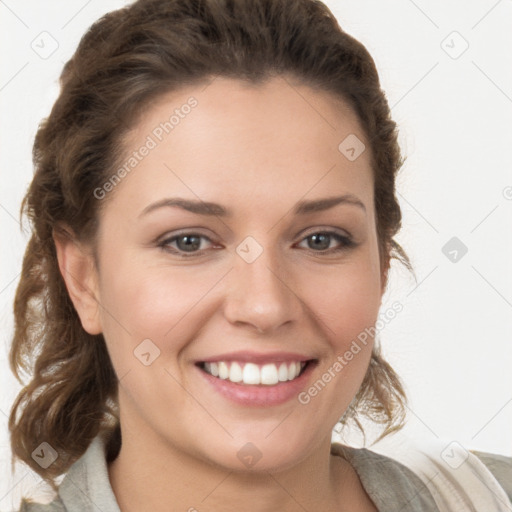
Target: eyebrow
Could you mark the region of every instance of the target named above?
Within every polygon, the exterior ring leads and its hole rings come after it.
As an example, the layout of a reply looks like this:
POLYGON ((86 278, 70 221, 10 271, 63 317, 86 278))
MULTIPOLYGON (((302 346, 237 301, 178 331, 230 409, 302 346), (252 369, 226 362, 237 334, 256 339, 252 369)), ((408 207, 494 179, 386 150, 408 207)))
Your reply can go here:
MULTIPOLYGON (((177 207, 199 215, 226 217, 232 217, 234 213, 217 203, 179 198, 165 198, 149 205, 139 214, 139 218, 157 209, 164 207, 177 207)), ((332 208, 338 205, 353 205, 359 207, 366 213, 366 208, 363 202, 355 196, 351 194, 343 194, 345 195, 312 200, 304 200, 297 203, 293 211, 294 215, 302 215, 324 211, 332 208)))

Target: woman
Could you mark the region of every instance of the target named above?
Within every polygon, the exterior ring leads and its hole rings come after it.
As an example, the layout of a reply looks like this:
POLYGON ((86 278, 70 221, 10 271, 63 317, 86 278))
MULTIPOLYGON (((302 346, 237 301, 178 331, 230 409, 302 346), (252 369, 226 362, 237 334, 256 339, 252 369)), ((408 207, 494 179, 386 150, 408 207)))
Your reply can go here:
MULTIPOLYGON (((363 46, 341 30, 326 6, 313 0, 247 0, 234 2, 142 0, 106 16, 91 27, 61 76, 61 92, 47 121, 39 128, 34 145, 35 176, 22 206, 34 225, 15 299, 16 328, 11 353, 12 370, 32 369, 34 376, 15 401, 9 422, 13 454, 36 470, 58 493, 50 505, 23 503, 22 511, 255 510, 438 511, 435 496, 417 474, 390 457, 330 442, 335 423, 347 425, 365 416, 383 425, 382 438, 403 426, 405 396, 400 380, 380 354, 372 331, 386 287, 390 258, 397 258, 410 269, 409 259, 394 238, 400 227, 401 213, 395 195, 395 176, 402 163, 396 129, 372 59, 363 46)), ((501 486, 512 470, 512 458, 483 454, 501 486)))

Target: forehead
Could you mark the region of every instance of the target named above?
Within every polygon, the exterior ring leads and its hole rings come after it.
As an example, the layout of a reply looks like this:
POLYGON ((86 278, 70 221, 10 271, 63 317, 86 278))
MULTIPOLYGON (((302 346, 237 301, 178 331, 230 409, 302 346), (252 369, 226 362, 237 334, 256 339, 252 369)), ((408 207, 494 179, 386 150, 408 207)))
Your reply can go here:
POLYGON ((130 202, 130 210, 139 212, 150 202, 170 194, 205 200, 237 202, 242 206, 250 200, 256 208, 259 201, 272 198, 291 205, 300 200, 341 193, 353 193, 363 198, 370 208, 373 193, 370 150, 357 116, 347 104, 325 92, 315 90, 282 77, 255 85, 232 79, 218 77, 208 84, 187 87, 160 97, 143 112, 133 129, 124 140, 125 158, 121 165, 132 159, 132 166, 115 193, 130 202), (356 159, 347 158, 345 140, 358 151, 367 146, 356 159), (144 156, 133 156, 143 151, 144 156))

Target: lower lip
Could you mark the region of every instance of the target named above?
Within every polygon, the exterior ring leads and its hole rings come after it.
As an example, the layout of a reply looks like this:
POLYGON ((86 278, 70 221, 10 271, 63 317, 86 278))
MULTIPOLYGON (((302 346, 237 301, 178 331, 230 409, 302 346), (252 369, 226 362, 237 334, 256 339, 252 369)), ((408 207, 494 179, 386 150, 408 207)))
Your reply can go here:
POLYGON ((297 396, 305 386, 310 375, 316 365, 316 361, 310 361, 300 376, 291 381, 281 382, 275 385, 250 385, 234 383, 226 379, 222 379, 213 376, 196 366, 197 369, 200 373, 213 388, 222 395, 235 403, 246 406, 261 407, 278 405, 284 403, 297 396))

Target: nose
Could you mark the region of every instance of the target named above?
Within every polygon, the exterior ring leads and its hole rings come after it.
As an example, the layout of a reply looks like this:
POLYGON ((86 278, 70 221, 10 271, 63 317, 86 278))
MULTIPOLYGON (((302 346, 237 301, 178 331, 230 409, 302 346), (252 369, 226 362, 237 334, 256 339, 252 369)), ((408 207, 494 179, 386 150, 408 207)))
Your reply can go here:
POLYGON ((256 330, 260 333, 272 333, 285 324, 293 324, 299 319, 302 311, 302 303, 296 290, 297 284, 289 272, 285 272, 279 266, 269 250, 264 250, 258 258, 250 263, 235 254, 234 269, 229 273, 229 281, 226 288, 227 294, 225 302, 224 313, 228 321, 234 325, 240 326, 244 325, 256 330))

